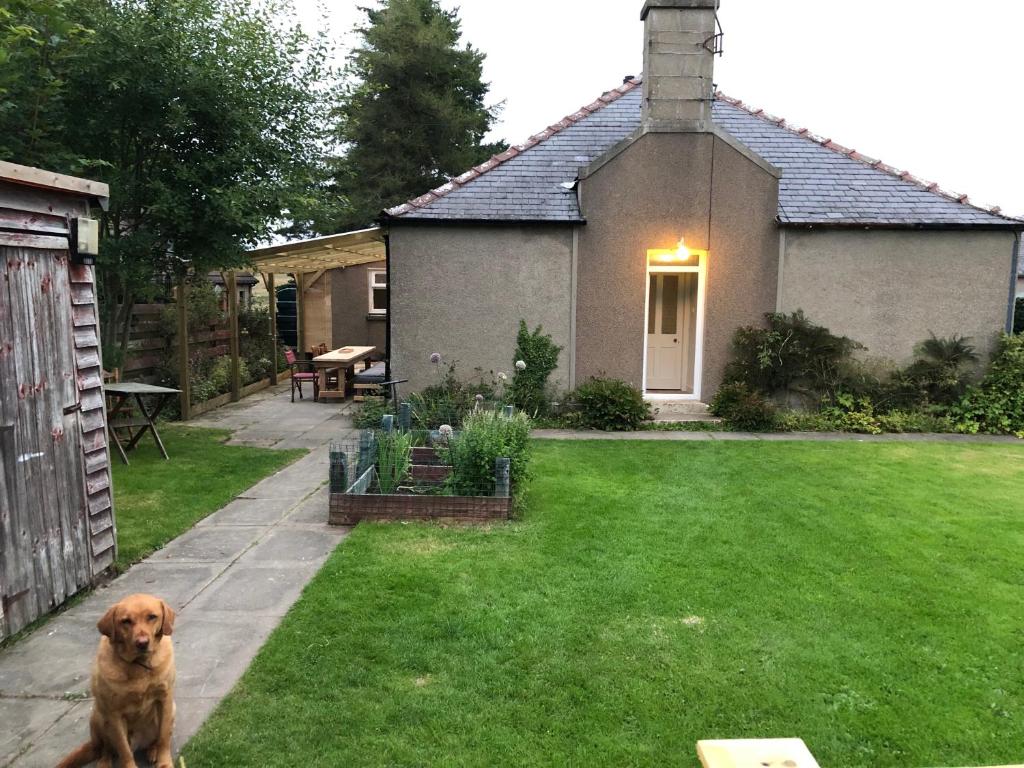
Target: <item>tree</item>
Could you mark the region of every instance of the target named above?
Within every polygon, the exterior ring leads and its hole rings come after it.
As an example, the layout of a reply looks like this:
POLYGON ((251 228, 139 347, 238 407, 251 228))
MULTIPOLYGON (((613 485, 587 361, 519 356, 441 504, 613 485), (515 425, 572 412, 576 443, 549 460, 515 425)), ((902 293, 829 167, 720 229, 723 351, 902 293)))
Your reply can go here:
POLYGON ((467 44, 460 48, 461 30, 456 11, 443 11, 436 0, 386 0, 380 9, 364 8, 369 24, 359 30, 363 41, 350 53, 346 70, 349 82, 342 88, 335 135, 344 151, 333 169, 333 188, 343 207, 335 221, 319 225, 321 230, 340 231, 370 226, 383 209, 425 193, 504 148, 502 144, 483 144, 483 139, 500 112, 500 106, 485 106, 489 85, 481 81, 484 54, 467 44))
MULTIPOLYGON (((112 186, 109 209, 100 213, 102 240, 97 267, 102 307, 101 327, 108 364, 116 364, 126 347, 132 303, 162 291, 168 283, 187 274, 244 265, 245 247, 266 238, 284 218, 310 216, 308 209, 316 202, 309 189, 325 157, 329 75, 324 37, 311 39, 289 20, 288 7, 275 0, 255 4, 239 0, 71 0, 66 6, 78 26, 92 32, 70 38, 51 59, 57 93, 50 98, 49 135, 60 150, 22 154, 4 146, 5 158, 104 180, 112 186)), ((25 88, 19 98, 21 107, 30 106, 38 88, 25 88)))

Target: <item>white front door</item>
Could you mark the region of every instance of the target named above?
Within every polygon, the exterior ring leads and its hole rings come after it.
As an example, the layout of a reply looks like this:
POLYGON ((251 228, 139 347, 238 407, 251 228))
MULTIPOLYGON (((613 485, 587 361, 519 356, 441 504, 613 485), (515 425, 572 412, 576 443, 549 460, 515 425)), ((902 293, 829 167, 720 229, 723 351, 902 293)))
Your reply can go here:
POLYGON ((698 275, 696 271, 667 271, 651 271, 648 276, 648 293, 646 376, 645 386, 647 391, 664 391, 668 393, 694 393, 698 303, 698 275))
POLYGON ((649 278, 647 353, 647 370, 646 385, 648 389, 677 391, 681 389, 684 369, 684 328, 683 305, 681 298, 681 273, 650 273, 649 278))

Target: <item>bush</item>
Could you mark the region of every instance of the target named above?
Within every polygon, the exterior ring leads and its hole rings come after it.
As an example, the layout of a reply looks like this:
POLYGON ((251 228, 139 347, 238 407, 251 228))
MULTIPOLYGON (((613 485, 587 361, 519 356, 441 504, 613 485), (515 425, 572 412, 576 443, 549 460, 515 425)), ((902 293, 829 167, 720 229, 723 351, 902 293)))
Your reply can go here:
POLYGON ((376 429, 380 427, 383 415, 394 412, 389 403, 382 397, 369 397, 353 412, 353 426, 358 429, 376 429))
POLYGON ((530 419, 525 413, 518 412, 509 418, 499 411, 478 411, 467 415, 463 421, 461 431, 450 439, 442 453, 453 470, 448 482, 450 490, 454 495, 484 495, 493 493, 496 458, 503 457, 510 459, 510 475, 513 491, 518 494, 528 476, 530 419))
POLYGON ((822 399, 830 401, 838 394, 856 366, 852 358, 853 351, 865 348, 847 337, 833 335, 828 329, 810 322, 800 309, 792 314, 766 313, 767 328, 750 326, 739 328, 733 338, 734 357, 726 367, 725 382, 744 384, 750 390, 770 397, 781 392, 800 394, 816 402, 822 399))
POLYGON ((711 413, 724 419, 731 428, 744 431, 766 431, 776 428, 777 422, 776 408, 761 394, 750 389, 746 384, 735 382, 722 385, 712 400, 710 407, 711 413))
POLYGON ((412 411, 412 421, 414 428, 422 430, 436 429, 444 423, 458 429, 466 416, 476 408, 478 395, 484 400, 492 400, 495 394, 495 387, 493 383, 485 382, 481 376, 477 382, 467 383, 460 381, 456 374, 456 366, 453 361, 440 377, 439 383, 425 388, 421 392, 411 395, 409 399, 412 411))
POLYGON ((649 405, 645 402, 641 391, 632 385, 616 379, 593 377, 575 390, 571 397, 579 414, 581 426, 609 431, 636 430, 643 421, 651 417, 649 405))
POLYGON ((978 387, 970 387, 962 399, 952 410, 958 430, 969 433, 1012 434, 1024 436, 1024 335, 1013 335, 1001 334, 989 370, 978 387))
POLYGON ((512 404, 532 416, 546 415, 549 408, 548 379, 551 373, 557 368, 558 358, 562 348, 554 343, 549 334, 543 334, 541 325, 530 333, 525 321, 520 320, 515 353, 516 365, 509 393, 512 404), (520 370, 519 361, 524 363, 525 367, 520 370))

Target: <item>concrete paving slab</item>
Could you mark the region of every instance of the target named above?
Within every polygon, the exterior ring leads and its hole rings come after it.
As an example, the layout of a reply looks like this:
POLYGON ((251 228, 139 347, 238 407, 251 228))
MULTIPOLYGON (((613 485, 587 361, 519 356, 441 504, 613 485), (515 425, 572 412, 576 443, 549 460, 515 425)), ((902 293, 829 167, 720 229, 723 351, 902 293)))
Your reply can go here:
POLYGON ((172 561, 183 562, 199 562, 226 563, 232 561, 268 529, 260 526, 208 526, 192 529, 173 541, 164 548, 148 558, 146 562, 159 563, 172 561))
MULTIPOLYGON (((0 722, 4 725, 0 731, 0 766, 8 766, 17 757, 30 752, 33 744, 57 722, 66 716, 70 710, 82 704, 76 702, 46 699, 0 699, 0 722)), ((46 763, 47 768, 52 768, 64 754, 60 755, 46 763)), ((22 762, 25 766, 30 763, 22 762)))
POLYGON ((197 615, 182 623, 174 632, 177 672, 176 699, 181 700, 193 698, 223 697, 229 692, 279 621, 279 617, 243 615, 235 617, 213 617, 197 615))
POLYGON ((196 527, 234 525, 269 525, 278 521, 287 514, 291 507, 288 500, 274 499, 257 499, 241 497, 234 500, 218 511, 199 522, 196 527))
POLYGON ((287 565, 292 567, 321 562, 331 553, 347 532, 343 529, 325 525, 308 528, 276 528, 243 556, 238 561, 240 566, 255 565, 287 565))
POLYGON ((100 636, 96 627, 97 617, 66 614, 56 617, 27 638, 0 654, 0 696, 40 696, 58 698, 85 694, 88 690, 91 665, 100 636))
POLYGON ((189 697, 177 695, 175 725, 172 741, 172 750, 176 754, 199 729, 220 702, 220 697, 189 697))
POLYGON ((325 485, 292 510, 287 517, 288 523, 324 523, 328 520, 329 500, 329 488, 325 485))
MULTIPOLYGON (((223 571, 223 565, 213 563, 173 563, 144 562, 135 565, 125 574, 94 593, 95 600, 105 605, 112 605, 127 595, 139 592, 157 595, 168 602, 174 610, 179 611, 208 585, 223 571)), ((95 621, 100 618, 102 607, 97 606, 95 621)))
POLYGON ((190 607, 206 615, 222 616, 229 613, 283 617, 298 598, 306 584, 322 562, 314 560, 305 567, 259 567, 239 565, 232 569, 232 577, 219 580, 198 596, 190 607))

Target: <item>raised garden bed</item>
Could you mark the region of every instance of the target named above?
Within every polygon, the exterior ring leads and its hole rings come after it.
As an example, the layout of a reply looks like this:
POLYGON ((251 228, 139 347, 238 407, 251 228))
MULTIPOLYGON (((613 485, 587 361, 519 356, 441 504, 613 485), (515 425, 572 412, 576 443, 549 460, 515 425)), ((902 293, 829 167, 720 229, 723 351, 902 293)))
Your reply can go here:
POLYGON ((331 445, 331 491, 329 497, 329 523, 333 525, 353 525, 361 521, 408 520, 483 523, 509 519, 512 508, 508 460, 499 458, 496 463, 494 483, 477 495, 451 495, 446 492, 446 482, 453 471, 451 466, 444 464, 440 451, 428 446, 416 446, 410 450, 406 481, 390 493, 380 493, 377 475, 377 439, 374 432, 367 430, 362 433, 358 444, 331 445))

